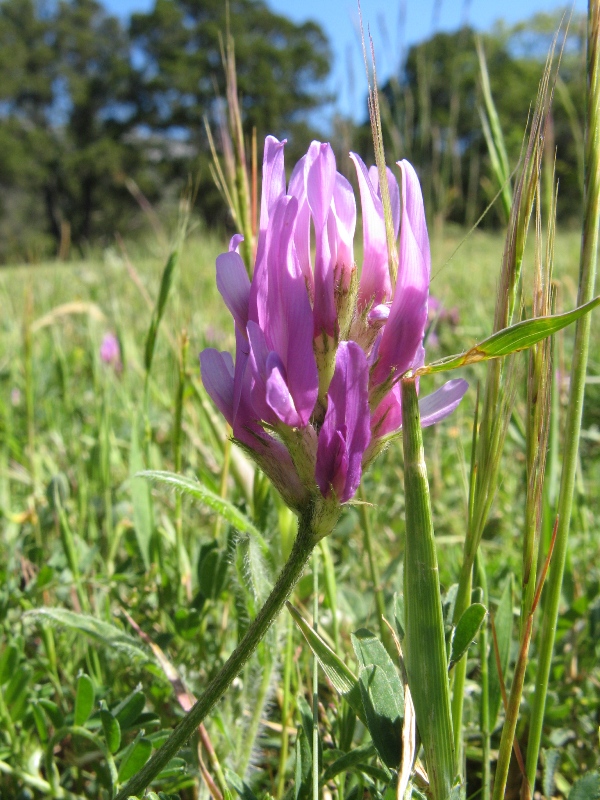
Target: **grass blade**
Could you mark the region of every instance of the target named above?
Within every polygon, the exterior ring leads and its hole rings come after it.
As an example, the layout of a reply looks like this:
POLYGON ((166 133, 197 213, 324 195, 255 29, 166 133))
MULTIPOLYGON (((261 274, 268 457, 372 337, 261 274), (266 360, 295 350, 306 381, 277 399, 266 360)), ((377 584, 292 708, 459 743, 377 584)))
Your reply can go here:
POLYGON ((492 335, 462 354, 444 359, 422 367, 415 371, 416 376, 452 370, 479 362, 504 357, 529 348, 546 338, 554 334, 585 316, 600 304, 600 296, 598 296, 569 312, 521 321, 492 335))
POLYGON ((165 484, 200 501, 215 511, 241 533, 248 534, 259 540, 262 545, 266 546, 263 536, 253 523, 232 503, 216 494, 196 480, 180 475, 166 471, 143 470, 136 474, 136 478, 143 478, 165 484))

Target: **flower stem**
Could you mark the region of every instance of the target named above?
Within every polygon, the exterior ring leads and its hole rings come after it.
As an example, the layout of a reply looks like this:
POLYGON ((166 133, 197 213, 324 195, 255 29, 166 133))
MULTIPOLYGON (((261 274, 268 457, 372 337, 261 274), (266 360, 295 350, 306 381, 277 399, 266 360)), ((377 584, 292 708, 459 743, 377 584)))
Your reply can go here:
MULTIPOLYGON (((224 694, 251 656, 278 614, 299 578, 319 538, 326 534, 321 525, 317 528, 312 507, 299 522, 298 533, 289 557, 271 593, 239 644, 192 708, 179 724, 164 744, 116 796, 115 800, 122 800, 142 792, 157 776, 185 743, 224 694)), ((335 520, 331 520, 328 533, 332 530, 335 520)))
MULTIPOLYGON (((489 695, 488 648, 488 628, 484 623, 479 635, 481 686, 481 702, 480 725, 482 753, 482 771, 481 775, 482 787, 481 800, 490 800, 491 778, 490 760, 491 740, 490 728, 489 695)), ((489 610, 489 601, 485 566, 481 550, 479 550, 476 559, 476 568, 477 582, 483 592, 483 603, 489 610)))
MULTIPOLYGON (((590 316, 586 315, 577 321, 570 384, 571 388, 567 413, 562 471, 558 505, 558 523, 555 547, 549 573, 540 642, 540 650, 536 678, 536 689, 533 702, 527 751, 525 797, 530 797, 535 781, 547 692, 567 550, 581 425, 591 322, 590 316)), ((593 297, 597 262, 598 230, 600 219, 600 0, 590 0, 588 7, 588 79, 586 149, 586 178, 578 305, 583 304, 593 297)))

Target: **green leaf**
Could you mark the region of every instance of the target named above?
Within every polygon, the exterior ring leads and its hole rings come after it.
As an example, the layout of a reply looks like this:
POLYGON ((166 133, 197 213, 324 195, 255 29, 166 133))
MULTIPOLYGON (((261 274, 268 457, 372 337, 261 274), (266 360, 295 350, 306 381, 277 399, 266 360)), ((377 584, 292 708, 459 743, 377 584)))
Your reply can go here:
MULTIPOLYGON (((156 780, 164 780, 182 775, 186 769, 186 762, 184 759, 177 757, 173 757, 157 776, 156 780)), ((175 796, 176 800, 180 800, 178 796, 175 796)))
POLYGON ((422 375, 453 370, 471 364, 505 356, 528 348, 563 329, 591 311, 600 304, 600 295, 589 302, 569 312, 561 314, 525 320, 502 330, 485 339, 481 342, 464 353, 446 358, 415 370, 415 375, 422 375))
POLYGON ((41 742, 44 746, 48 742, 49 734, 46 718, 41 707, 37 702, 32 702, 31 708, 35 724, 41 742))
POLYGON ((46 564, 41 567, 36 580, 36 589, 39 590, 43 588, 49 584, 52 580, 54 576, 54 569, 46 564))
POLYGON ((36 619, 47 620, 57 626, 65 627, 84 634, 91 639, 103 645, 126 653, 130 658, 141 659, 147 662, 151 660, 150 656, 139 644, 137 640, 133 638, 111 623, 103 621, 89 615, 80 614, 66 609, 43 607, 27 612, 25 616, 36 619))
POLYGON ((475 638, 485 618, 487 611, 485 607, 480 603, 472 603, 465 611, 462 615, 456 627, 452 641, 451 658, 450 657, 449 669, 457 663, 466 653, 469 647, 475 638))
POLYGON ((322 638, 302 617, 295 607, 288 602, 287 607, 294 620, 300 629, 313 653, 327 676, 338 693, 345 698, 350 706, 362 722, 366 725, 366 718, 363 706, 357 677, 327 644, 322 638))
POLYGON ((600 774, 597 772, 590 772, 585 774, 574 783, 568 796, 568 800, 600 800, 600 774))
MULTIPOLYGON (((512 573, 507 578, 504 588, 494 619, 498 649, 502 671, 505 681, 509 664, 513 617, 512 606, 512 573)), ((494 649, 492 642, 488 658, 489 684, 489 717, 490 731, 494 728, 502 700, 500 679, 494 649)))
POLYGON ((237 793, 242 800, 257 800, 256 796, 248 785, 232 770, 228 768, 225 768, 224 772, 227 782, 237 793))
POLYGON ((173 250, 168 257, 167 262, 163 271, 159 293, 146 339, 145 346, 144 364, 147 373, 149 373, 152 365, 158 329, 162 318, 172 283, 175 269, 179 256, 178 250, 173 250))
POLYGON ((555 748, 549 748, 543 751, 543 794, 547 797, 552 797, 554 794, 554 788, 555 784, 554 777, 560 761, 560 751, 555 748))
MULTIPOLYGON (((168 794, 164 792, 158 793, 151 791, 144 795, 145 800, 180 800, 179 795, 172 794, 168 794)), ((162 773, 158 777, 162 777, 162 773)), ((173 759, 174 761, 180 759, 173 759)), ((134 797, 133 800, 137 800, 134 797)))
POLYGON ((374 744, 370 743, 356 748, 342 755, 327 767, 320 779, 320 785, 322 786, 335 777, 340 774, 350 773, 356 770, 360 770, 360 765, 366 761, 374 755, 376 751, 374 744))
POLYGON ((173 620, 177 633, 184 639, 189 641, 197 637, 202 621, 201 615, 197 610, 181 607, 176 610, 173 616, 173 620))
MULTIPOLYGON (((311 758, 314 758, 313 747, 313 732, 314 726, 313 713, 313 709, 302 694, 299 694, 296 699, 297 705, 297 709, 300 715, 302 727, 311 753, 311 758)), ((323 758, 322 747, 322 741, 320 735, 318 737, 318 751, 317 755, 319 767, 322 765, 323 758)))
POLYGON ((146 738, 141 737, 136 739, 126 751, 120 765, 118 773, 118 778, 119 782, 124 782, 137 773, 145 764, 148 760, 152 751, 152 744, 150 740, 146 738))
POLYGON ((137 473, 137 477, 164 483, 200 501, 212 509, 239 531, 257 538, 266 549, 267 546, 263 536, 250 520, 233 504, 216 494, 196 480, 180 475, 166 471, 143 470, 137 473))
POLYGON ((64 717, 57 704, 50 700, 44 698, 38 699, 38 705, 45 711, 53 726, 58 729, 64 726, 64 717))
POLYGON ((230 562, 230 554, 226 548, 220 548, 215 540, 208 542, 202 543, 199 550, 197 571, 198 581, 198 588, 203 597, 214 600, 218 598, 224 587, 227 570, 230 562))
POLYGON ((85 674, 81 674, 78 679, 75 701, 74 722, 75 726, 83 726, 91 714, 94 704, 95 696, 94 687, 90 678, 85 674))
POLYGON ((312 763, 311 749, 305 733, 303 727, 299 727, 296 739, 295 750, 295 773, 294 796, 295 800, 305 800, 310 796, 312 763))
POLYGON ((359 676, 359 683, 369 731, 375 746, 383 762, 390 768, 397 768, 400 763, 402 751, 402 729, 403 699, 391 685, 383 668, 375 665, 369 665, 360 669, 359 676))
MULTIPOLYGON (((4 691, 4 700, 7 706, 18 705, 27 687, 31 674, 31 669, 25 664, 18 667, 13 674, 4 691)), ((13 708, 13 721, 16 717, 15 710, 13 708)))
POLYGON ((13 675, 19 659, 19 652, 14 644, 10 644, 4 649, 1 657, 0 658, 0 686, 4 685, 13 675))
POLYGON ((144 469, 143 457, 139 441, 138 424, 137 414, 132 421, 129 473, 130 477, 130 486, 133 509, 135 535, 146 571, 150 565, 150 547, 153 530, 153 513, 151 497, 148 484, 138 476, 144 469))
POLYGON ((404 688, 397 668, 382 643, 370 630, 362 628, 351 634, 351 640, 360 667, 378 666, 384 673, 391 688, 398 700, 398 706, 400 710, 400 716, 404 717, 404 688))
POLYGON ((111 712, 118 722, 120 726, 121 730, 125 730, 133 726, 140 716, 145 705, 145 696, 143 692, 136 690, 114 708, 111 712))
POLYGON ((105 708, 100 710, 100 716, 105 738, 109 752, 113 754, 117 752, 119 749, 121 741, 121 729, 118 721, 108 709, 105 708))
POLYGON ((401 643, 403 641, 405 634, 405 614, 404 599, 403 595, 399 593, 394 593, 394 603, 393 607, 394 611, 394 618, 397 632, 401 643))

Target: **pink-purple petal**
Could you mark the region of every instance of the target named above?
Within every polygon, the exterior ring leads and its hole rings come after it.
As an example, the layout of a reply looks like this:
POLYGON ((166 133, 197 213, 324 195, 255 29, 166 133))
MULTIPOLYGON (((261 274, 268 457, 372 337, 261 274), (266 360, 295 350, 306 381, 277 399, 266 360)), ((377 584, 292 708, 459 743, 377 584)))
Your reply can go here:
POLYGON ((229 424, 233 425, 234 373, 234 369, 232 357, 228 352, 220 352, 213 348, 209 348, 202 351, 200 355, 201 377, 205 389, 217 407, 229 424))
POLYGON ((274 219, 278 224, 279 233, 273 240, 268 256, 270 283, 269 290, 267 338, 270 348, 278 353, 285 368, 287 384, 299 416, 294 425, 307 425, 313 411, 318 391, 318 375, 313 346, 313 316, 305 280, 292 243, 294 214, 297 208, 297 201, 293 196, 280 199, 274 213, 274 219))
POLYGON ((336 178, 336 167, 335 156, 329 143, 311 142, 307 162, 308 170, 306 185, 307 197, 316 230, 322 230, 325 226, 330 209, 336 178))
POLYGON ((306 182, 307 197, 315 229, 314 305, 314 322, 313 329, 315 339, 325 333, 332 338, 336 334, 337 316, 334 292, 334 280, 331 249, 326 225, 332 202, 336 172, 335 158, 330 145, 317 142, 313 142, 310 147, 305 166, 308 170, 306 182))
MULTIPOLYGON (((386 170, 392 217, 394 234, 394 238, 397 239, 400 225, 401 203, 400 198, 400 192, 397 180, 394 174, 388 166, 386 170)), ((371 166, 368 171, 369 177, 379 199, 381 199, 381 193, 379 185, 379 176, 377 166, 371 166)))
POLYGON ((239 252, 239 247, 244 238, 242 234, 237 233, 232 236, 230 240, 229 247, 229 251, 239 252))
POLYGON ((220 255, 216 258, 216 277, 217 287, 237 326, 240 330, 245 331, 248 318, 248 310, 250 291, 250 282, 241 256, 234 249, 220 255))
POLYGON ((371 303, 378 304, 390 299, 392 293, 389 272, 387 245, 382 204, 370 179, 366 166, 357 154, 350 152, 350 156, 354 162, 358 179, 361 201, 363 225, 363 261, 361 277, 359 287, 359 302, 363 307, 371 303))
POLYGON ((378 438, 382 437, 399 429, 402 423, 401 398, 400 384, 396 383, 379 404, 373 414, 371 422, 371 430, 374 437, 378 438))
POLYGON ((262 175, 260 226, 261 231, 266 230, 271 210, 277 201, 285 192, 284 146, 287 140, 279 141, 273 136, 267 136, 265 142, 262 175))
MULTIPOLYGON (((420 183, 416 171, 410 162, 405 159, 397 163, 402 172, 402 186, 403 202, 417 244, 429 269, 431 260, 430 253, 430 247, 424 206, 420 183)), ((429 271, 426 276, 429 280, 429 271)))
POLYGON ((249 319, 260 321, 264 316, 267 287, 266 262, 267 240, 269 231, 272 227, 270 221, 272 211, 277 202, 285 193, 284 147, 287 140, 280 141, 272 136, 267 136, 265 142, 262 173, 262 184, 260 218, 255 263, 249 301, 249 319))
POLYGON ((338 348, 335 369, 328 393, 328 407, 318 441, 316 471, 315 475, 317 483, 324 496, 329 496, 330 487, 334 487, 339 501, 344 503, 353 496, 360 481, 362 456, 370 441, 370 428, 368 398, 368 365, 362 349, 355 342, 341 342, 338 348))
POLYGON ((400 238, 399 270, 389 318, 384 328, 378 352, 378 359, 372 378, 374 386, 382 383, 389 375, 393 368, 400 375, 414 366, 420 351, 427 319, 427 303, 430 275, 430 255, 422 196, 418 179, 414 170, 407 162, 402 162, 402 224, 400 238))
POLYGON ((370 325, 374 326, 386 322, 390 314, 390 306, 386 304, 380 304, 373 307, 369 312, 367 317, 370 325))
POLYGON ((429 395, 419 400, 419 408, 422 427, 427 427, 436 423, 442 420, 453 412, 461 401, 468 388, 468 382, 462 379, 455 379, 447 382, 440 388, 429 395))
POLYGON ((353 243, 356 225, 356 204, 351 184, 341 174, 336 173, 332 208, 328 220, 329 235, 332 251, 334 251, 334 279, 344 291, 348 289, 354 264, 354 258, 353 243))
POLYGON ((310 240, 310 224, 311 216, 306 191, 306 166, 307 156, 305 155, 298 161, 293 170, 289 181, 288 194, 298 199, 298 208, 294 238, 294 242, 299 263, 310 292, 311 298, 314 294, 314 283, 312 267, 310 240))
POLYGON ((285 371, 282 362, 276 354, 271 352, 267 360, 266 400, 268 404, 273 411, 282 422, 291 427, 296 427, 300 425, 301 421, 295 407, 293 398, 288 387, 284 373, 285 371))
POLYGON ((262 330, 254 321, 249 321, 247 329, 250 351, 248 360, 251 376, 250 386, 248 392, 251 403, 257 418, 272 424, 276 422, 276 416, 266 400, 267 362, 270 351, 262 330))

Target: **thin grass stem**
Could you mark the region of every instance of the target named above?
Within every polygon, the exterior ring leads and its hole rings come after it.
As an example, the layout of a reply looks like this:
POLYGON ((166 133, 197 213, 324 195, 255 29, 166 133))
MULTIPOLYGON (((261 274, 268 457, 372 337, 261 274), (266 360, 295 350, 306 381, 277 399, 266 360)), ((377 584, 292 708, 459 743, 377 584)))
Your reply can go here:
POLYGON ((366 500, 364 489, 361 485, 359 492, 361 502, 358 506, 359 515, 363 536, 363 541, 367 557, 377 615, 377 622, 381 639, 390 654, 394 655, 396 651, 389 630, 384 622, 385 612, 385 602, 383 590, 381 584, 379 569, 375 557, 373 545, 373 536, 370 515, 370 510, 366 500))
MULTIPOLYGON (((536 687, 532 709, 526 767, 527 783, 523 796, 529 798, 535 782, 546 700, 567 551, 575 483, 589 347, 591 318, 588 314, 577 321, 571 373, 569 402, 567 407, 563 462, 558 504, 558 524, 555 549, 549 573, 543 617, 539 657, 536 676, 536 687)), ((597 265, 598 229, 600 222, 600 0, 590 0, 588 7, 588 76, 584 218, 581 250, 578 304, 584 303, 593 297, 597 265)))
POLYGON ((287 628, 283 678, 283 693, 281 714, 282 726, 281 746, 280 751, 278 774, 277 796, 280 800, 283 798, 285 790, 285 776, 289 745, 289 739, 287 727, 290 713, 291 687, 291 679, 293 660, 293 625, 291 619, 286 618, 287 628))

